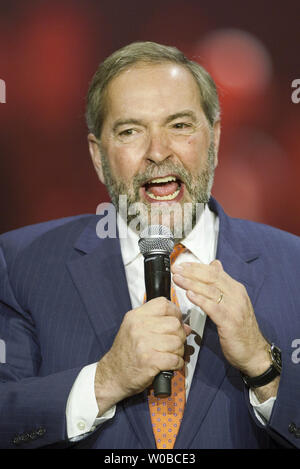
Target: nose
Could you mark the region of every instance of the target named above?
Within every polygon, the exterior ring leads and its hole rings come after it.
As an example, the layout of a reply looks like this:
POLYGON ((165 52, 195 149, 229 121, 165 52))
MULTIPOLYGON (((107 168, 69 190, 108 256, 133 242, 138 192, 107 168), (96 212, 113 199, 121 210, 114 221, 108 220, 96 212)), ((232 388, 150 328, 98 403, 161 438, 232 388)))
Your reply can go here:
POLYGON ((168 158, 172 155, 172 151, 171 151, 169 139, 164 129, 156 129, 150 131, 149 134, 148 145, 146 153, 146 158, 150 161, 158 164, 168 158))

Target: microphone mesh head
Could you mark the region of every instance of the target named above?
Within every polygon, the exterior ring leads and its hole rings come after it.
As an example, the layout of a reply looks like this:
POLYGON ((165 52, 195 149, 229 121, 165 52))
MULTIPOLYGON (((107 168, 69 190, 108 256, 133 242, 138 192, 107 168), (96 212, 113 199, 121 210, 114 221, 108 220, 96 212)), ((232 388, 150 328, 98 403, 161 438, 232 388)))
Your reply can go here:
POLYGON ((139 245, 140 251, 144 256, 150 254, 155 253, 159 253, 166 254, 170 255, 173 250, 174 246, 174 238, 173 234, 170 229, 165 226, 161 225, 150 225, 145 228, 140 234, 139 245))

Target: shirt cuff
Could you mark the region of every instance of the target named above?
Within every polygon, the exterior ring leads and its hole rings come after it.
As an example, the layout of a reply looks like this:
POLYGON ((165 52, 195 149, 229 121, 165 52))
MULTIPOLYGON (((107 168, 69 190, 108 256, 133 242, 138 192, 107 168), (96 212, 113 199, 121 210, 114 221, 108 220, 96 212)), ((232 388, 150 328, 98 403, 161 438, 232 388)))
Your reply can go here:
POLYGON ((267 400, 261 403, 260 403, 253 390, 249 388, 249 395, 250 403, 252 406, 256 417, 259 421, 264 426, 269 422, 274 403, 275 403, 276 399, 276 397, 271 397, 267 400))
POLYGON ((103 414, 99 419, 97 417, 99 410, 94 390, 94 382, 97 365, 97 362, 82 368, 73 385, 68 398, 66 409, 67 435, 69 439, 71 439, 95 430, 98 425, 113 417, 117 406, 114 406, 103 414))

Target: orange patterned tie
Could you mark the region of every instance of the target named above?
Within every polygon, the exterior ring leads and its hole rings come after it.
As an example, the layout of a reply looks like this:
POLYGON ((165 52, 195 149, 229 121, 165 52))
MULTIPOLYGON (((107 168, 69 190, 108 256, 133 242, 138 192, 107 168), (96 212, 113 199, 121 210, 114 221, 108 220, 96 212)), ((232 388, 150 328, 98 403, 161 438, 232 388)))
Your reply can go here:
MULTIPOLYGON (((183 415, 185 404, 185 379, 184 366, 183 369, 179 371, 175 371, 172 380, 172 392, 171 396, 164 398, 155 398, 153 389, 151 389, 148 398, 149 407, 153 431, 158 449, 172 449, 174 445, 179 429, 183 415)), ((171 264, 173 264, 180 253, 184 252, 187 249, 180 243, 175 245, 174 249, 170 257, 171 264)), ((171 286, 171 301, 178 305, 178 300, 176 294, 175 289, 171 286)))

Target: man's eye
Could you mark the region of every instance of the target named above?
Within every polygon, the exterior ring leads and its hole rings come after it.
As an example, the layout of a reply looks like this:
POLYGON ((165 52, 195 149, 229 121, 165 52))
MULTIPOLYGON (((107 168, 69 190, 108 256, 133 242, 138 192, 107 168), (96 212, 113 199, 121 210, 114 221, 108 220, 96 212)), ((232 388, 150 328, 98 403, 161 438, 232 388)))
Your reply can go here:
POLYGON ((191 124, 183 122, 177 122, 179 123, 175 123, 173 127, 176 129, 181 129, 190 128, 191 126, 191 124))
POLYGON ((122 131, 118 134, 121 136, 130 136, 134 134, 134 129, 127 129, 122 131))

